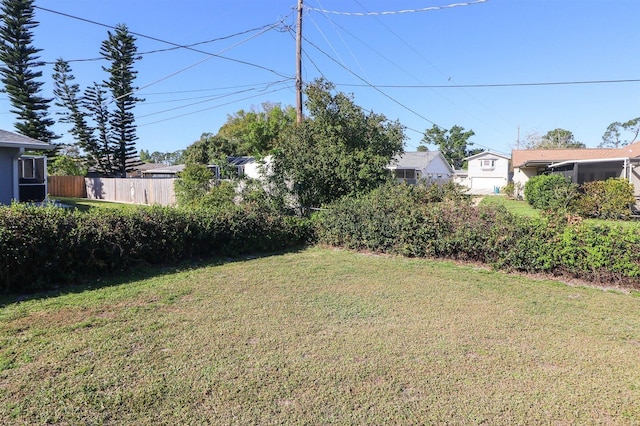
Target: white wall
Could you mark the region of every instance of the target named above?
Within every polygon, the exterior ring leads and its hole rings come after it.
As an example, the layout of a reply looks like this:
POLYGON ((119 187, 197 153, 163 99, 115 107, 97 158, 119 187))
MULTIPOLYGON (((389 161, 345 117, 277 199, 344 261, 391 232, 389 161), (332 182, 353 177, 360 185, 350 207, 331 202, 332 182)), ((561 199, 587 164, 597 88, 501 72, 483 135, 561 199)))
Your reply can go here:
POLYGON ((482 188, 488 188, 492 189, 495 186, 502 187, 508 183, 509 175, 509 159, 488 152, 483 155, 479 155, 469 160, 468 165, 468 176, 471 189, 482 188), (494 160, 494 168, 482 167, 482 160, 494 160))
POLYGON ((438 155, 423 169, 421 171, 423 178, 434 180, 450 180, 453 176, 451 168, 446 161, 441 155, 438 155), (437 178, 439 174, 441 177, 437 178))

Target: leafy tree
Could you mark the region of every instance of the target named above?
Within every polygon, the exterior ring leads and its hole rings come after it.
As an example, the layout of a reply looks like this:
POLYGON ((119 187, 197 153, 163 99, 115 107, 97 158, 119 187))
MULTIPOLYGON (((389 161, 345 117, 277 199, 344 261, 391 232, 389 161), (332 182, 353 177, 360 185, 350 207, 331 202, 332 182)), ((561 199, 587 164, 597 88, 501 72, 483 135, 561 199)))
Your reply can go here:
POLYGON ((211 171, 206 165, 193 163, 187 165, 183 171, 178 175, 180 179, 175 182, 175 188, 176 198, 179 206, 184 207, 199 207, 220 208, 233 205, 235 194, 235 185, 230 182, 219 182, 217 185, 213 183, 213 175, 211 171))
POLYGON ((308 116, 304 121, 287 132, 274 156, 272 181, 282 189, 283 182, 288 184, 287 191, 296 198, 297 202, 306 207, 317 207, 346 195, 354 195, 366 193, 389 179, 390 175, 386 168, 393 157, 403 151, 404 129, 398 122, 389 122, 383 114, 367 113, 353 102, 352 97, 341 93, 332 96, 333 85, 323 80, 318 80, 306 87, 308 116))
POLYGON ((250 111, 241 110, 232 115, 228 116, 227 121, 219 130, 217 135, 226 140, 229 145, 234 147, 234 153, 229 155, 247 155, 263 157, 279 145, 284 130, 293 126, 296 120, 296 113, 293 107, 289 106, 283 109, 279 104, 263 103, 262 110, 254 109, 250 111))
POLYGON ((65 144, 66 145, 60 145, 56 157, 49 161, 47 169, 49 175, 56 176, 83 176, 87 174, 88 168, 86 162, 81 156, 77 146, 65 144))
POLYGON ((586 146, 584 143, 576 141, 572 132, 568 130, 558 128, 553 130, 548 131, 544 136, 540 137, 536 134, 528 136, 525 148, 528 149, 564 149, 585 148, 586 146))
POLYGON ((141 149, 139 152, 139 157, 142 162, 153 162, 151 159, 151 155, 150 155, 148 150, 141 149))
POLYGON ((636 141, 640 133, 640 117, 638 117, 623 123, 617 122, 611 123, 607 128, 602 138, 602 141, 598 147, 609 147, 616 148, 625 146, 636 141), (630 133, 631 137, 627 139, 623 139, 622 132, 630 133))
POLYGON ((228 140, 220 136, 209 133, 203 133, 198 141, 195 142, 186 148, 182 155, 182 159, 186 164, 197 163, 206 165, 215 163, 215 159, 235 155, 236 151, 235 146, 231 145, 228 140))
POLYGON ((172 165, 181 164, 183 155, 183 150, 179 150, 174 152, 163 152, 155 151, 151 153, 147 150, 142 149, 139 153, 140 157, 140 161, 145 162, 160 164, 172 165))
POLYGON ((108 31, 108 37, 102 44, 100 52, 103 58, 110 61, 110 66, 102 69, 110 74, 109 80, 103 81, 104 86, 110 90, 115 106, 109 120, 111 141, 115 148, 114 154, 117 173, 122 177, 126 177, 126 172, 132 169, 135 165, 139 165, 135 141, 138 139, 136 135, 135 117, 132 111, 136 103, 143 100, 132 95, 136 89, 133 85, 137 72, 133 69, 134 62, 138 59, 134 36, 130 34, 126 25, 120 24, 115 27, 115 32, 108 31))
POLYGON ((447 160, 455 169, 459 169, 463 167, 465 158, 472 154, 468 147, 474 144, 468 139, 476 134, 471 130, 465 132, 463 127, 455 125, 449 130, 444 129, 435 125, 426 131, 420 144, 430 144, 438 146, 440 151, 447 160))
POLYGON ((0 7, 0 61, 4 64, 0 69, 0 77, 13 108, 11 112, 17 115, 18 120, 14 125, 18 133, 45 142, 50 143, 59 137, 50 128, 56 122, 48 116, 48 109, 51 99, 44 98, 40 95, 41 87, 44 83, 36 80, 42 77, 42 71, 34 70, 44 65, 37 55, 42 50, 35 48, 32 44, 33 35, 31 30, 39 24, 34 19, 34 11, 33 0, 2 0, 0 7))
POLYGON ((231 156, 247 156, 264 157, 279 146, 282 140, 284 133, 294 125, 296 118, 295 110, 290 106, 283 108, 278 104, 263 103, 261 110, 253 109, 249 111, 241 110, 227 117, 227 121, 220 128, 217 134, 203 133, 199 140, 187 147, 183 154, 183 160, 188 163, 193 162, 204 164, 215 164, 219 159, 231 156))

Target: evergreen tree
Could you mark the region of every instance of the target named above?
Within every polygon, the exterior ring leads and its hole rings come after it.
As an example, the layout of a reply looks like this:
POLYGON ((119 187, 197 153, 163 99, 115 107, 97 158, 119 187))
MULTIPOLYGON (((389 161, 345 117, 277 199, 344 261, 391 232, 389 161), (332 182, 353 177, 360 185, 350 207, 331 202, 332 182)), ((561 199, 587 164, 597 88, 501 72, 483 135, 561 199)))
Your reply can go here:
POLYGON ((44 65, 36 54, 42 50, 35 48, 32 44, 33 35, 31 30, 39 24, 34 19, 33 0, 3 0, 0 4, 0 61, 4 64, 0 68, 0 80, 3 84, 13 108, 11 112, 17 115, 18 119, 14 126, 17 132, 26 136, 49 143, 59 137, 49 128, 54 125, 54 120, 48 117, 48 109, 51 99, 44 98, 39 94, 43 83, 36 80, 42 77, 42 71, 34 70, 44 65))
POLYGON ((136 53, 135 38, 130 35, 126 26, 121 24, 117 26, 114 33, 108 31, 108 39, 102 42, 100 53, 112 65, 103 68, 111 77, 101 83, 95 83, 84 91, 83 96, 79 97, 80 87, 73 83, 74 78, 70 66, 60 58, 55 65, 53 77, 55 84, 54 93, 58 101, 56 105, 65 108, 62 121, 73 125, 70 132, 76 140, 76 144, 84 151, 88 164, 95 166, 98 171, 108 176, 125 177, 127 171, 140 164, 135 146, 136 130, 132 110, 137 102, 142 100, 132 95, 136 88, 132 85, 138 71, 133 70, 133 63, 137 60, 136 53), (114 99, 111 103, 107 101, 108 94, 114 99), (109 109, 108 105, 113 105, 113 110, 109 109))
POLYGON ((136 56, 137 50, 134 37, 130 34, 126 25, 120 24, 115 27, 115 32, 108 32, 108 39, 103 41, 100 52, 103 58, 110 62, 110 66, 102 69, 110 74, 110 78, 102 83, 110 91, 115 107, 109 116, 110 134, 110 140, 115 147, 114 153, 115 167, 118 175, 124 177, 127 171, 140 164, 135 145, 137 138, 136 133, 135 118, 132 111, 136 102, 143 101, 132 94, 137 88, 132 85, 137 73, 133 67, 134 62, 140 58, 136 56))
POLYGON ((118 172, 118 168, 115 162, 115 149, 113 140, 111 137, 111 132, 109 120, 110 114, 107 108, 106 97, 107 92, 101 84, 95 83, 84 91, 83 106, 89 113, 93 120, 95 127, 92 128, 92 135, 87 150, 91 152, 100 170, 108 176, 117 175, 122 176, 127 170, 118 172))

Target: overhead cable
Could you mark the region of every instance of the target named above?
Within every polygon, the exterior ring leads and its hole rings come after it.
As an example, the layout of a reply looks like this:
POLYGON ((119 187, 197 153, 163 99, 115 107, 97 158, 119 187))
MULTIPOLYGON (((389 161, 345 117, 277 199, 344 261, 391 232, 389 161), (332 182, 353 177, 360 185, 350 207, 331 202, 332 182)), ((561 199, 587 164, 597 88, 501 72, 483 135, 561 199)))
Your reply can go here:
MULTIPOLYGON (((517 83, 476 84, 435 85, 375 85, 376 87, 385 88, 409 88, 413 89, 426 88, 480 88, 505 87, 515 87, 538 86, 571 85, 600 84, 608 84, 635 83, 640 82, 640 79, 622 79, 618 80, 598 80, 576 81, 552 82, 539 82, 517 83)), ((340 86, 365 87, 369 87, 369 84, 339 84, 335 83, 340 86)))
MULTIPOLYGON (((237 59, 215 54, 205 51, 177 43, 172 42, 155 37, 142 34, 137 32, 129 31, 130 34, 140 37, 156 41, 174 46, 177 48, 181 48, 214 57, 227 60, 262 69, 284 78, 289 78, 290 76, 266 67, 237 59)), ((110 25, 83 18, 34 5, 34 8, 85 22, 115 30, 115 27, 110 25)), ((275 27, 276 23, 271 25, 275 27)), ((284 22, 282 20, 278 22, 284 22)))
POLYGON ((370 83, 347 67, 343 65, 338 61, 325 52, 309 40, 303 37, 306 43, 310 44, 312 46, 324 55, 361 81, 366 84, 363 86, 369 87, 375 90, 393 102, 410 112, 428 122, 439 128, 445 129, 439 125, 416 111, 397 100, 389 95, 383 91, 378 87, 370 83))
MULTIPOLYGON (((162 49, 157 49, 144 52, 137 52, 137 55, 141 56, 175 50, 183 48, 187 48, 199 45, 211 43, 228 39, 256 31, 259 31, 271 26, 280 24, 280 22, 272 24, 268 24, 233 34, 212 39, 189 44, 162 49)), ((85 62, 106 60, 102 57, 95 58, 75 59, 68 60, 64 61, 70 63, 77 62, 85 62)), ((43 62, 46 64, 55 64, 55 62, 43 62)), ((88 22, 94 23, 92 20, 88 22)), ((82 19, 81 17, 76 19, 82 19)))
POLYGON ((476 0, 476 1, 457 3, 441 6, 435 6, 416 9, 410 9, 394 11, 376 12, 347 12, 333 11, 316 8, 305 6, 305 9, 329 14, 348 16, 373 16, 394 15, 412 13, 424 12, 441 10, 459 7, 470 6, 486 2, 489 0, 476 0))

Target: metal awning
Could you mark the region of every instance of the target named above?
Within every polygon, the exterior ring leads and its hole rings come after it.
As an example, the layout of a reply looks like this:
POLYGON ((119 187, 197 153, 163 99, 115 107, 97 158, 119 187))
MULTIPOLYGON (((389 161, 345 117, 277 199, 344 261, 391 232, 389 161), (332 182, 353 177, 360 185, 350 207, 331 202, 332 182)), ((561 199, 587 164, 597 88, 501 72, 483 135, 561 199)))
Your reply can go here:
POLYGON ((564 161, 557 163, 548 165, 549 168, 554 168, 574 164, 582 164, 597 163, 620 162, 640 162, 640 158, 632 158, 625 157, 621 158, 607 158, 595 159, 573 160, 564 161))

